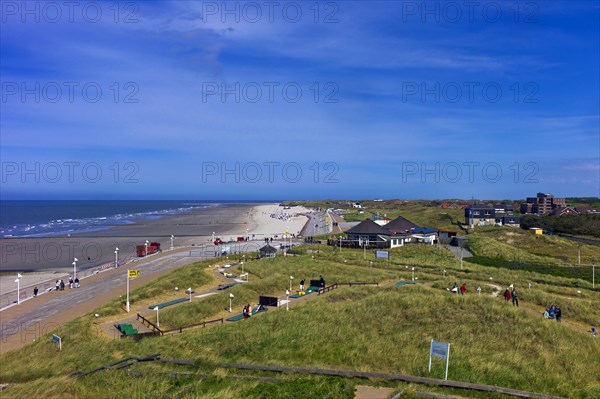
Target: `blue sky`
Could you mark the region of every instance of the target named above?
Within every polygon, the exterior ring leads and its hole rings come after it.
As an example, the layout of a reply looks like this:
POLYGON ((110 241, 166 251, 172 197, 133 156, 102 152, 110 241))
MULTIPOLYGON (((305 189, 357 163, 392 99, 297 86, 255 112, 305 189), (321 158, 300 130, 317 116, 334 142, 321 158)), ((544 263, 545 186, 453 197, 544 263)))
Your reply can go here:
POLYGON ((523 198, 541 191, 561 196, 600 196, 600 44, 600 7, 598 1, 480 2, 471 7, 469 2, 355 1, 318 2, 82 2, 70 9, 61 2, 2 2, 0 35, 2 199, 179 199, 438 198, 523 198))

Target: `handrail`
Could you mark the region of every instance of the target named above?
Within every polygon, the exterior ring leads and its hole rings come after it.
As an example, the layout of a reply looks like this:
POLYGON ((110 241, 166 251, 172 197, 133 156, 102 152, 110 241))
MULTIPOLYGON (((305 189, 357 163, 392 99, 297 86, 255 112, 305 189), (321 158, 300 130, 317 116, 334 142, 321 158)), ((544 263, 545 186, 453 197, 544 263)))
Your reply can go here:
POLYGON ((137 313, 137 317, 136 318, 137 320, 141 319, 143 325, 145 321, 148 325, 148 326, 153 328, 153 331, 158 331, 162 336, 164 333, 159 327, 143 316, 141 314, 137 313))
POLYGON ((320 295, 324 293, 332 290, 338 288, 338 284, 336 283, 326 287, 320 288, 318 291, 318 295, 320 295))
POLYGON ((224 323, 224 318, 220 318, 220 319, 211 320, 209 321, 205 321, 189 325, 181 326, 177 328, 165 331, 163 331, 163 333, 167 333, 175 331, 179 331, 181 333, 184 329, 196 327, 200 326, 204 327, 208 324, 216 323, 219 322, 224 323))
POLYGON ((378 286, 380 284, 377 282, 348 282, 346 283, 338 283, 338 285, 347 285, 351 287, 351 286, 356 285, 374 285, 378 286))

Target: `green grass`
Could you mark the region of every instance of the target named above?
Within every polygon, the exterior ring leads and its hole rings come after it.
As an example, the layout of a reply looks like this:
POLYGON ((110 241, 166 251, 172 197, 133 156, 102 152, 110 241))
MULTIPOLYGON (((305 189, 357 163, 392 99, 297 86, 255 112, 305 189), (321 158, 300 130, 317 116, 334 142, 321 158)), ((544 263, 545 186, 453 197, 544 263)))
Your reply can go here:
MULTIPOLYGON (((236 312, 247 302, 256 303, 259 295, 282 296, 289 283, 289 274, 294 276, 294 291, 301 278, 316 279, 321 274, 329 283, 355 281, 378 281, 389 285, 343 287, 322 296, 313 295, 289 309, 273 309, 249 320, 204 328, 186 330, 181 334, 146 339, 136 342, 129 339, 113 340, 101 333, 93 312, 60 327, 56 333, 63 337, 63 351, 58 353, 48 334, 20 350, 1 356, 0 382, 16 384, 3 392, 3 398, 46 396, 67 398, 84 397, 112 398, 116 397, 215 398, 270 398, 303 396, 314 397, 352 398, 355 385, 359 383, 381 384, 413 392, 417 390, 484 398, 503 398, 500 394, 483 394, 411 384, 263 373, 219 368, 221 361, 395 373, 439 377, 443 376, 443 361, 437 360, 431 375, 427 371, 429 341, 433 339, 451 343, 450 379, 503 386, 575 398, 600 397, 600 340, 580 329, 600 322, 599 292, 580 279, 552 276, 536 272, 493 268, 465 262, 462 267, 447 251, 424 245, 393 249, 391 261, 375 260, 372 253, 348 249, 336 252, 322 245, 303 248, 304 256, 248 261, 244 270, 250 272, 250 283, 233 287, 236 312), (68 373, 82 369, 86 370, 130 356, 141 356, 159 352, 165 357, 196 359, 194 366, 154 363, 134 365, 131 370, 143 372, 143 376, 131 377, 124 371, 104 371, 78 379, 67 378, 68 373), (493 291, 488 282, 504 287, 514 282, 520 290, 524 307, 516 308, 488 295, 493 291), (564 324, 543 320, 534 311, 554 303, 563 308, 564 324), (468 283, 470 293, 465 296, 452 295, 445 290, 455 282, 468 283), (241 379, 240 376, 270 376, 284 379, 277 384, 241 379), (412 266, 421 284, 395 287, 391 283, 412 277, 412 266), (167 377, 169 372, 208 374, 209 378, 167 377), (484 288, 481 295, 473 294, 476 284, 484 288)), ((152 302, 171 294, 174 286, 198 286, 216 284, 206 269, 211 262, 206 261, 178 269, 134 292, 137 303, 152 302)), ((161 325, 185 325, 227 314, 229 291, 161 311, 161 325)), ((100 309, 112 309, 110 304, 100 309)))

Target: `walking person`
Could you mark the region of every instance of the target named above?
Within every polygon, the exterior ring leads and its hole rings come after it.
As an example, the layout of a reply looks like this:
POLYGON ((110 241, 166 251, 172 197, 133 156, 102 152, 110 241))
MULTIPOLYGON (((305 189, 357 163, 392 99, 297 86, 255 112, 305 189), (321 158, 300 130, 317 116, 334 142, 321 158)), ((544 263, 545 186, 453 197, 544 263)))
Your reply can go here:
POLYGON ((59 291, 60 289, 60 280, 56 280, 55 287, 56 291, 59 291))
POLYGON ((38 286, 34 287, 33 294, 34 297, 37 297, 38 291, 38 287, 36 287, 38 286))
POLYGON ((60 283, 60 291, 64 291, 65 285, 64 281, 61 278, 60 283))
POLYGON ((304 287, 305 281, 303 278, 300 282, 300 291, 304 291, 304 287))
POLYGON ((518 301, 518 294, 516 288, 513 287, 511 294, 513 306, 519 306, 518 301))
POLYGON ((71 276, 69 276, 69 288, 72 289, 73 287, 73 277, 71 276))
POLYGON ((460 292, 462 296, 463 295, 467 292, 467 287, 466 283, 463 283, 460 288, 460 292))
POLYGON ((555 317, 557 322, 559 323, 561 322, 561 318, 562 314, 560 307, 555 307, 555 317))
POLYGON ((80 288, 80 283, 78 278, 75 278, 74 282, 75 284, 75 288, 80 288))
POLYGON ((506 302, 509 302, 511 298, 511 291, 507 288, 504 293, 504 298, 506 302))

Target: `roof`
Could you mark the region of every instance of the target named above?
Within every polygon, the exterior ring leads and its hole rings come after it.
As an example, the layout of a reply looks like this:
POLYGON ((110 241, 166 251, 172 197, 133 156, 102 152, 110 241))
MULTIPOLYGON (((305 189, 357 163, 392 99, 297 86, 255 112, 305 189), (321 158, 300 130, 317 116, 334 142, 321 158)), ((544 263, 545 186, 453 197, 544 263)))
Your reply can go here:
POLYGON ((379 235, 390 235, 390 231, 387 229, 388 223, 385 228, 379 225, 370 219, 366 219, 350 229, 346 231, 346 234, 365 234, 374 235, 372 234, 379 235))
POLYGON ((411 229, 420 227, 401 216, 398 217, 386 224, 385 228, 394 234, 403 233, 410 233, 411 229))
POLYGON ((277 252, 277 249, 270 245, 271 244, 267 244, 258 250, 261 252, 264 252, 273 253, 277 252))
POLYGON ((428 234, 435 233, 437 230, 434 228, 413 228, 412 231, 413 234, 428 234))

